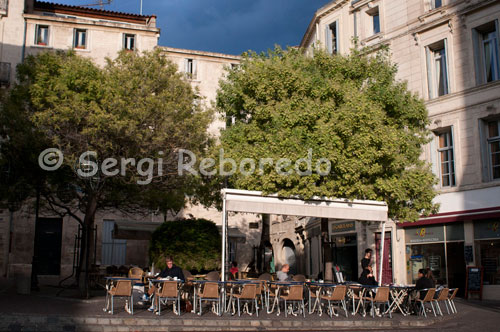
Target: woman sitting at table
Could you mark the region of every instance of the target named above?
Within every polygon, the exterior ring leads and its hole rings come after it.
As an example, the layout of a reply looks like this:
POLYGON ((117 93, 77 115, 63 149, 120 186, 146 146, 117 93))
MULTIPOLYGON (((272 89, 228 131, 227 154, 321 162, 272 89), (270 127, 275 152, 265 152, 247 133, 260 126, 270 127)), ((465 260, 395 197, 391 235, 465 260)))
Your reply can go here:
POLYGON ((375 286, 378 285, 378 284, 374 277, 372 268, 369 264, 363 271, 358 280, 359 283, 363 285, 371 285, 375 286))
POLYGON ((230 276, 232 280, 236 280, 239 270, 237 266, 237 262, 233 261, 230 270, 230 276))
POLYGON ((281 271, 278 271, 277 273, 277 277, 279 281, 291 281, 292 279, 288 274, 290 268, 289 264, 284 264, 282 267, 281 271))

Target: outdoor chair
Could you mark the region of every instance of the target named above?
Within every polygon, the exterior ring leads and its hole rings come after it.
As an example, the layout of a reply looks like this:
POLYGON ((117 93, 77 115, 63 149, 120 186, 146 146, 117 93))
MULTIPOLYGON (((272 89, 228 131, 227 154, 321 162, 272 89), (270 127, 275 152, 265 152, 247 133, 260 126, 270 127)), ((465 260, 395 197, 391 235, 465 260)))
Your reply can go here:
POLYGON ((192 274, 187 270, 183 269, 182 271, 185 278, 185 282, 192 281, 194 278, 192 274))
POLYGON ((244 284, 240 294, 234 294, 232 300, 234 305, 235 300, 237 301, 238 311, 238 316, 241 316, 241 302, 246 302, 247 312, 251 315, 248 307, 248 303, 252 301, 252 306, 254 306, 257 317, 258 317, 258 302, 257 304, 258 298, 258 284, 244 284))
POLYGON ((215 271, 211 271, 206 275, 205 279, 209 281, 219 281, 220 279, 220 277, 219 272, 215 271))
POLYGON ((213 302, 211 303, 216 303, 217 307, 217 315, 221 315, 222 310, 221 309, 221 301, 219 291, 219 286, 217 282, 207 282, 203 285, 203 289, 202 291, 198 293, 199 305, 199 311, 198 315, 202 316, 202 301, 213 302))
POLYGON ((180 305, 180 293, 178 287, 177 281, 166 281, 159 284, 156 290, 155 298, 157 310, 157 315, 161 315, 161 310, 162 300, 164 301, 163 304, 167 305, 169 301, 173 301, 173 312, 179 315, 181 314, 180 305))
POLYGON ((364 304, 363 298, 364 294, 364 291, 362 287, 359 287, 362 285, 349 285, 348 294, 350 298, 351 301, 352 299, 352 313, 351 311, 352 316, 355 316, 358 312, 361 306, 363 308, 363 312, 359 314, 361 314, 364 318, 366 315, 366 310, 364 304))
POLYGON ((450 306, 450 310, 451 308, 452 313, 457 313, 457 310, 455 305, 454 300, 459 289, 458 288, 454 288, 452 293, 447 300, 447 301, 450 306))
MULTIPOLYGON (((375 304, 384 304, 385 310, 380 314, 382 315, 386 313, 388 313, 391 319, 392 315, 391 310, 386 309, 390 308, 390 304, 389 299, 390 291, 389 287, 378 287, 374 289, 376 290, 375 296, 373 296, 373 292, 370 292, 370 296, 364 296, 363 299, 364 302, 369 301, 371 304, 371 311, 372 317, 375 317, 375 304)), ((365 302, 363 305, 365 306, 365 302)))
POLYGON ((133 267, 129 270, 128 275, 128 277, 131 278, 135 278, 139 279, 143 280, 142 279, 144 272, 141 268, 137 267, 133 267))
POLYGON ((293 276, 293 281, 303 282, 307 281, 306 280, 305 276, 301 274, 296 274, 298 275, 293 276))
POLYGON ((106 301, 107 305, 111 300, 111 314, 114 314, 114 297, 125 297, 128 302, 130 310, 130 314, 134 315, 133 314, 133 293, 132 282, 129 280, 118 280, 115 285, 111 286, 111 288, 107 292, 107 296, 106 301))
POLYGON ((339 285, 334 287, 334 288, 330 295, 322 295, 320 299, 328 301, 328 309, 329 315, 332 319, 334 316, 338 316, 339 314, 335 312, 333 305, 336 304, 344 309, 345 314, 346 318, 348 317, 347 308, 345 299, 347 291, 347 286, 343 285, 339 285))
POLYGON ((317 295, 316 293, 320 287, 311 285, 309 288, 309 292, 308 307, 308 313, 311 314, 313 313, 313 309, 316 309, 314 308, 313 307, 313 303, 316 303, 317 295))
POLYGON ((272 275, 268 273, 265 273, 261 274, 258 278, 259 280, 272 281, 272 275))
POLYGON ((425 291, 427 292, 424 298, 423 299, 417 298, 415 301, 420 304, 419 314, 423 314, 426 318, 427 317, 425 305, 428 302, 431 306, 435 317, 436 313, 433 304, 434 297, 436 290, 435 288, 430 288, 428 289, 423 289, 419 291, 421 292, 425 291))
POLYGON ((439 304, 439 302, 444 302, 447 310, 448 314, 450 314, 447 302, 449 294, 449 290, 448 288, 444 288, 440 290, 439 294, 435 299, 434 297, 433 302, 435 302, 437 311, 442 317, 443 315, 443 313, 439 304))
POLYGON ((289 301, 292 305, 292 314, 293 312, 293 304, 296 303, 302 311, 304 318, 305 316, 305 308, 303 290, 303 286, 301 285, 290 285, 288 294, 280 295, 280 299, 284 300, 285 316, 286 318, 288 310, 287 308, 287 304, 289 301))

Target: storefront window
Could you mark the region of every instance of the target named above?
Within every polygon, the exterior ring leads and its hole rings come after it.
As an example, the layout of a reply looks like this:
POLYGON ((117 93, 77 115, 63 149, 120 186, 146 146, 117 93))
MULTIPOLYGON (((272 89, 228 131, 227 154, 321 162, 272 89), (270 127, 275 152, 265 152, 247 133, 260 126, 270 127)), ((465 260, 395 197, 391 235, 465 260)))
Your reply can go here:
POLYGON ((486 285, 500 285, 500 240, 491 240, 489 241, 479 241, 480 252, 481 258, 481 265, 484 269, 483 283, 486 285))
POLYGON ((422 268, 430 268, 438 284, 446 284, 446 267, 445 258, 444 243, 433 243, 429 244, 423 244, 407 246, 407 261, 409 265, 407 270, 409 274, 408 280, 415 284, 418 277, 418 270, 422 268))
POLYGON ((477 221, 474 222, 474 233, 476 241, 476 253, 479 252, 479 258, 478 260, 484 269, 483 283, 486 285, 499 285, 500 283, 500 220, 496 219, 491 220, 477 221))

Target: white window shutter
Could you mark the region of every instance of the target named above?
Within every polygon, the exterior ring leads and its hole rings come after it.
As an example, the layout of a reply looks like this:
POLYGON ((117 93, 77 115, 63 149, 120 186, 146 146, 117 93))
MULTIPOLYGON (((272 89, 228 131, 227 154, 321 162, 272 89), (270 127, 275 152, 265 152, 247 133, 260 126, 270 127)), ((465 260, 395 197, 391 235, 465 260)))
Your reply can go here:
POLYGON ((439 161, 438 153, 436 144, 437 136, 436 134, 432 133, 433 137, 429 144, 430 146, 430 153, 431 165, 432 171, 436 177, 440 178, 438 165, 439 161))
POLYGON ((340 53, 339 44, 339 35, 340 37, 339 28, 339 22, 338 19, 335 23, 336 37, 335 41, 336 43, 336 49, 337 53, 340 53))
POLYGON ((496 20, 495 21, 495 29, 496 35, 497 45, 494 45, 497 47, 496 52, 498 64, 497 67, 498 76, 496 77, 500 77, 500 36, 499 27, 499 23, 498 19, 496 20))
POLYGON ((434 97, 433 83, 432 66, 433 65, 432 58, 432 53, 429 47, 426 47, 425 50, 426 54, 427 70, 428 91, 429 99, 435 98, 434 97))
POLYGON ((193 59, 192 62, 192 78, 195 79, 197 78, 197 60, 193 59))
POLYGON ((445 38, 444 41, 445 58, 446 74, 446 94, 447 94, 451 93, 450 82, 450 69, 448 57, 449 57, 448 46, 447 38, 445 38))
POLYGON ((482 43, 480 42, 479 35, 478 31, 476 29, 472 29, 472 34, 473 48, 475 71, 476 85, 480 85, 483 81, 482 76, 482 68, 481 64, 482 62, 481 53, 482 43))
POLYGON ((326 42, 325 44, 327 52, 330 54, 332 53, 332 33, 330 28, 329 25, 326 25, 325 34, 326 42))

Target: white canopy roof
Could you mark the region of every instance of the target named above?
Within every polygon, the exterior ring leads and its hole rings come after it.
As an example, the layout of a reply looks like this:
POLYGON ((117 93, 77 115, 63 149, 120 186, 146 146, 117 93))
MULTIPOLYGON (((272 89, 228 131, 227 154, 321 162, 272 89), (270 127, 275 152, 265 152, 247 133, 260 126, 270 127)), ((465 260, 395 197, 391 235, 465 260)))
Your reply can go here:
MULTIPOLYGON (((331 199, 332 198, 317 197, 307 200, 303 200, 297 197, 292 197, 284 198, 277 195, 265 195, 259 191, 252 191, 232 189, 223 189, 222 249, 226 248, 227 226, 227 211, 249 213, 302 216, 325 218, 345 219, 365 221, 377 221, 382 222, 383 228, 382 232, 385 233, 385 222, 388 216, 388 207, 385 202, 365 200, 331 199)), ((222 280, 225 280, 225 250, 223 249, 222 254, 222 280)), ((384 243, 382 240, 381 251, 381 257, 383 257, 384 243)), ((379 273, 379 281, 381 274, 379 273)))

